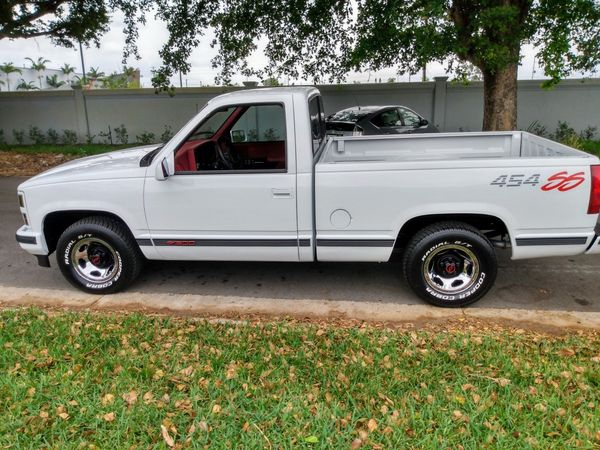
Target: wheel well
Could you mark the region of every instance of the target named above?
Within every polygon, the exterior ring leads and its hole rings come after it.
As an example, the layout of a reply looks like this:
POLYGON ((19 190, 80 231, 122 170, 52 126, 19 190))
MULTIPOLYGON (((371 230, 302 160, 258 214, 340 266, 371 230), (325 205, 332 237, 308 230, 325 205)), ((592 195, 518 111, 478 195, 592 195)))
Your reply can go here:
POLYGON ((449 221, 456 221, 468 224, 476 228, 489 238, 506 235, 508 236, 508 230, 504 222, 500 219, 494 216, 481 214, 436 214, 416 217, 409 220, 402 227, 398 235, 395 245, 395 249, 403 249, 413 235, 423 228, 438 222, 449 221))
POLYGON ((102 211, 84 210, 76 210, 72 211, 58 211, 50 213, 44 218, 43 227, 43 231, 49 253, 50 254, 54 252, 58 241, 62 233, 72 224, 86 217, 99 216, 111 218, 120 222, 129 230, 129 228, 121 218, 114 214, 102 211))

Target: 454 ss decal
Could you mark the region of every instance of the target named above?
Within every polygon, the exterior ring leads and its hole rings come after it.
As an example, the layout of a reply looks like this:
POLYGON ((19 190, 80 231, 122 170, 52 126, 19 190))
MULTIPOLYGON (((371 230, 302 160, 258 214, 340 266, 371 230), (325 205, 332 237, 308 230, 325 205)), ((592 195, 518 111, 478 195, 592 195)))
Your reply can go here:
MULTIPOLYGON (((561 171, 550 176, 540 188, 543 191, 557 190, 561 192, 568 191, 577 187, 582 184, 585 180, 584 172, 579 172, 569 175, 568 171, 561 171)), ((540 174, 527 175, 523 174, 504 174, 499 176, 489 184, 493 186, 504 187, 536 186, 542 183, 540 180, 540 174)))

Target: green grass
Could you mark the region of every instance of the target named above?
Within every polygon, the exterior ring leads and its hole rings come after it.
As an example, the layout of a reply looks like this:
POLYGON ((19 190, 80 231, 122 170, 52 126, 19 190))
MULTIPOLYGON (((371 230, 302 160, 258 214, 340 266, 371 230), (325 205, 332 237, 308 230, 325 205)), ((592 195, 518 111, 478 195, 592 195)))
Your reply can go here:
MULTIPOLYGON (((234 324, 138 315, 92 315, 80 313, 47 314, 35 309, 0 311, 0 445, 15 448, 166 448, 167 441, 202 448, 358 448, 456 448, 596 448, 600 443, 600 337, 596 334, 572 334, 559 337, 471 327, 470 331, 403 331, 370 327, 340 327, 289 322, 234 324)), ((466 323, 457 322, 456 328, 469 330, 466 323)))
POLYGON ((54 145, 52 144, 25 145, 12 145, 6 144, 0 147, 0 151, 7 151, 19 153, 58 153, 81 156, 87 156, 99 154, 135 146, 136 144, 117 145, 97 144, 54 145))

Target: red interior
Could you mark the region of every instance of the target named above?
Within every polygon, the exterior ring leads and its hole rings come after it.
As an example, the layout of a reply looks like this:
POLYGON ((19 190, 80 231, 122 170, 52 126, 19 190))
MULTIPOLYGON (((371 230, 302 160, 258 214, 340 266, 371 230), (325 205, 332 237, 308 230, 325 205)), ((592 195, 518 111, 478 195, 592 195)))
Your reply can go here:
POLYGON ((210 139, 198 139, 185 142, 177 151, 175 157, 175 168, 177 172, 204 170, 200 167, 209 167, 214 159, 216 142, 221 138, 226 139, 229 144, 244 162, 243 169, 268 169, 272 170, 285 169, 285 141, 241 142, 233 143, 229 142, 229 133, 241 115, 247 110, 248 106, 239 106, 230 116, 210 139))

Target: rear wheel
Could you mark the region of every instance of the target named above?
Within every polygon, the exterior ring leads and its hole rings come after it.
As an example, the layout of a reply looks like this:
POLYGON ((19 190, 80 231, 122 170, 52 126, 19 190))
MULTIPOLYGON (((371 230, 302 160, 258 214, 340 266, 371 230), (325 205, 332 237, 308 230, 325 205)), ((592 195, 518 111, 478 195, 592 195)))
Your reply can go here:
POLYGON ((476 229, 466 224, 455 222, 445 222, 432 225, 422 230, 411 239, 404 254, 403 263, 403 273, 412 290, 426 301, 437 306, 448 307, 462 307, 473 303, 483 297, 493 285, 497 271, 497 263, 495 251, 489 240, 476 229))
POLYGON ((105 217, 89 217, 76 222, 64 231, 57 244, 57 262, 61 271, 70 283, 86 292, 104 294, 113 293, 123 289, 131 283, 138 275, 141 269, 143 258, 135 241, 126 227, 117 220, 105 217))

